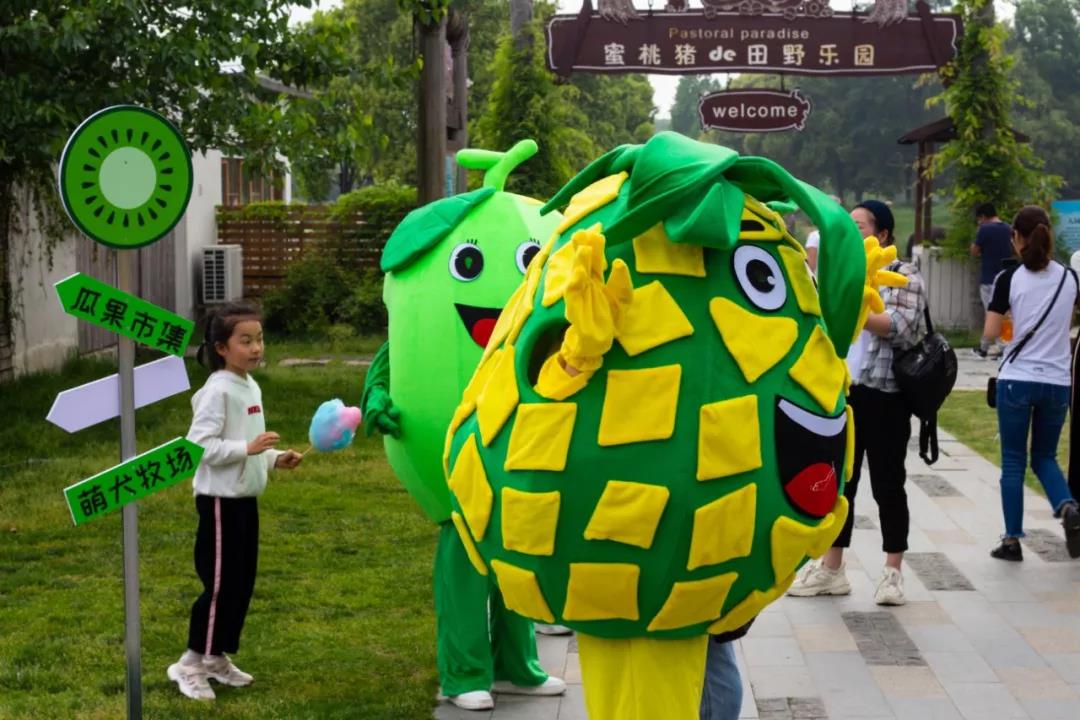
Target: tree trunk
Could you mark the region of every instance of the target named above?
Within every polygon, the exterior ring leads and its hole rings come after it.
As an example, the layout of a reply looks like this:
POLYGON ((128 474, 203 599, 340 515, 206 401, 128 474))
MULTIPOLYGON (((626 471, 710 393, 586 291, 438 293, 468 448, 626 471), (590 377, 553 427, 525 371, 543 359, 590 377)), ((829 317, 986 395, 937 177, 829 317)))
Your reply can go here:
POLYGON ((445 16, 437 25, 416 24, 420 35, 423 64, 419 83, 418 154, 418 198, 421 206, 444 196, 444 165, 446 153, 446 131, 447 101, 445 70, 446 21, 445 16))
POLYGON ((10 248, 11 218, 13 210, 14 172, 8 164, 0 164, 0 381, 8 380, 13 377, 13 342, 11 330, 12 324, 12 293, 9 270, 10 262, 10 248))
POLYGON ((510 22, 511 34, 514 39, 515 47, 519 51, 527 49, 531 42, 531 36, 524 31, 532 20, 533 16, 533 5, 532 0, 510 0, 510 22))

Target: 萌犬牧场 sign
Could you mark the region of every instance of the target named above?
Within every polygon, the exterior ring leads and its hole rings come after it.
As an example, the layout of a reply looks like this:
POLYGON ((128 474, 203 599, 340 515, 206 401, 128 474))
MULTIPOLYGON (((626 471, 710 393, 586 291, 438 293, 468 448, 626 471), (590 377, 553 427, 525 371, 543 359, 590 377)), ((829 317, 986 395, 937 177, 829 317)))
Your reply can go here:
POLYGON ((739 132, 773 132, 789 130, 802 130, 811 110, 811 102, 797 90, 788 92, 766 89, 741 89, 706 94, 701 97, 699 104, 699 112, 703 128, 739 132))
POLYGON ((953 59, 962 28, 958 15, 930 13, 922 2, 919 11, 888 27, 867 21, 866 14, 836 13, 829 16, 786 15, 782 13, 747 14, 699 10, 642 14, 639 19, 624 23, 602 18, 587 1, 579 14, 554 16, 547 24, 548 67, 564 77, 573 72, 689 74, 723 72, 752 72, 809 75, 879 75, 931 72, 953 59))

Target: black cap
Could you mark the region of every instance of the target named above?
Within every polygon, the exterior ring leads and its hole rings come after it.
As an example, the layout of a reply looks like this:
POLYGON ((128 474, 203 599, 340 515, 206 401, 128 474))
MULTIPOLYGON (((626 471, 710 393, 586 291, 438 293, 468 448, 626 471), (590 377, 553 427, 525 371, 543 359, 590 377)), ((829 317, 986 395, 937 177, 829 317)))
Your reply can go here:
POLYGON ((878 230, 889 230, 890 240, 895 233, 895 220, 890 208, 882 201, 871 199, 862 202, 855 206, 857 208, 863 208, 870 212, 874 217, 876 226, 878 230))

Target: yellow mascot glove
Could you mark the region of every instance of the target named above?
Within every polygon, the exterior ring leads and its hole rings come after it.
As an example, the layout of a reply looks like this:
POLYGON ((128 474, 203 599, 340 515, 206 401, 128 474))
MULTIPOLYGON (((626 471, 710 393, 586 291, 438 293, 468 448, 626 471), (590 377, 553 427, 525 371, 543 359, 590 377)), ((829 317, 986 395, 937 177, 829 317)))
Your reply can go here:
POLYGON ((565 306, 565 316, 569 324, 558 352, 547 359, 542 367, 535 390, 549 399, 562 400, 584 387, 593 373, 602 366, 604 354, 609 351, 632 300, 633 289, 628 268, 621 259, 614 262, 606 284, 602 274, 608 265, 604 254, 605 240, 598 226, 576 233, 572 239, 576 251, 562 294, 565 306))
POLYGON ((881 247, 876 237, 870 236, 863 241, 867 260, 867 271, 863 294, 863 300, 854 337, 858 337, 871 313, 881 313, 886 309, 879 291, 879 287, 904 287, 909 282, 904 275, 884 269, 895 261, 897 252, 895 246, 881 247))

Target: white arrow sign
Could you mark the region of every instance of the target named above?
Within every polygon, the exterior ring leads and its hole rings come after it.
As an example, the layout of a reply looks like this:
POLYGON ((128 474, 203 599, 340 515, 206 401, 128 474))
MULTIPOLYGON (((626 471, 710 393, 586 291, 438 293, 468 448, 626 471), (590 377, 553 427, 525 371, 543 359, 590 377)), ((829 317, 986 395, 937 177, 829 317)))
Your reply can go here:
MULTIPOLYGON (((118 376, 116 374, 58 393, 46 419, 70 433, 78 431, 120 415, 118 376)), ((190 384, 182 358, 169 356, 134 368, 134 392, 135 408, 140 408, 189 389, 190 384)))

